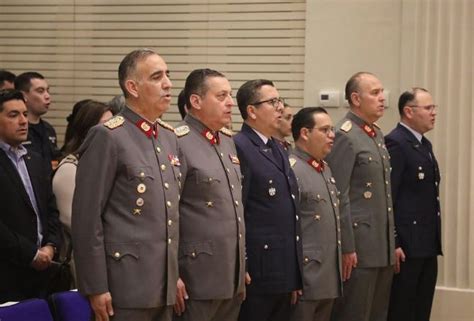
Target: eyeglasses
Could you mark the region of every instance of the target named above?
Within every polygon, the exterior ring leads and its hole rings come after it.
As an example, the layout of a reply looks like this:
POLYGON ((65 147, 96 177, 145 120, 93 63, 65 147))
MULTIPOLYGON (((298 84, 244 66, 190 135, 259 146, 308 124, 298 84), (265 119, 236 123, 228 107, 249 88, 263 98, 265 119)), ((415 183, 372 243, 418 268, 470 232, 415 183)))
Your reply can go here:
POLYGON ((335 128, 331 126, 325 127, 315 127, 317 126, 310 128, 307 129, 311 130, 315 129, 326 135, 329 135, 331 133, 335 133, 335 128))
POLYGON ((270 103, 276 110, 279 106, 283 106, 284 104, 284 99, 280 97, 276 98, 273 98, 257 102, 256 102, 250 105, 254 105, 254 106, 265 103, 270 103))
POLYGON ((439 106, 435 105, 428 105, 424 106, 414 105, 409 105, 409 107, 416 108, 418 107, 423 109, 429 112, 432 112, 439 106))

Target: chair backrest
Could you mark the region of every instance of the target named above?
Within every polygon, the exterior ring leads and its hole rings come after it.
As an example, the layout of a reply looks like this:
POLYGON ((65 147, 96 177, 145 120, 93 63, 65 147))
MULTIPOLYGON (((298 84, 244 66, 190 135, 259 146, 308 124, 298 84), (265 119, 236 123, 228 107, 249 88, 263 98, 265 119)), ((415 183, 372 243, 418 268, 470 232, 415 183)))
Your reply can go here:
POLYGON ((11 305, 5 306, 0 306, 0 321, 53 321, 52 315, 51 315, 48 304, 46 300, 40 299, 29 299, 11 305))
POLYGON ((86 298, 76 291, 66 291, 52 294, 49 298, 50 305, 55 321, 90 321, 92 317, 92 310, 90 306, 89 302, 86 298))

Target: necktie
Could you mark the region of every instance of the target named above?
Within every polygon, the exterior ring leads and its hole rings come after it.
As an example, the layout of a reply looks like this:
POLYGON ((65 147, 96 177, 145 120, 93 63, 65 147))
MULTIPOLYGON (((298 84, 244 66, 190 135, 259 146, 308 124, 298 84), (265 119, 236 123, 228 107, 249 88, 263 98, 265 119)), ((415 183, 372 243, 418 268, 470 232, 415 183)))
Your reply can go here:
POLYGON ((430 142, 423 136, 421 140, 422 147, 423 147, 426 152, 428 152, 431 160, 432 158, 432 147, 430 142))
POLYGON ((277 144, 275 143, 273 139, 269 139, 267 143, 267 145, 271 150, 274 158, 278 165, 282 168, 283 168, 283 160, 279 151, 278 148, 277 144))

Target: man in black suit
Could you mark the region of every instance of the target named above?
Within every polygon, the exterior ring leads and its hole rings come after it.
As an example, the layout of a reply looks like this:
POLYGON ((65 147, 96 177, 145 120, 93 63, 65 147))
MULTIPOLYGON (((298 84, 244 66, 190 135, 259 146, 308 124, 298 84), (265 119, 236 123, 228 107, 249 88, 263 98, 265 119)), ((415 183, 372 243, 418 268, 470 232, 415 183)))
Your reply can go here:
POLYGON ((429 320, 437 276, 437 256, 442 255, 441 244, 441 225, 439 195, 439 186, 440 178, 438 165, 432 149, 432 144, 422 135, 434 127, 436 112, 432 97, 428 91, 422 88, 414 88, 403 93, 399 99, 399 111, 402 119, 397 126, 386 138, 386 146, 391 156, 391 176, 393 203, 397 235, 396 240, 396 262, 395 269, 396 275, 393 280, 390 303, 388 320, 395 321, 420 321, 429 320))
POLYGON ((2 90, 0 94, 0 302, 11 301, 16 301, 28 298, 45 296, 45 292, 48 270, 51 264, 55 253, 60 244, 59 221, 54 197, 51 191, 51 184, 49 176, 50 171, 35 152, 28 152, 21 143, 26 140, 28 131, 27 109, 21 92, 12 90, 2 90))
POLYGON ((251 80, 242 85, 238 91, 237 98, 240 112, 244 121, 241 132, 234 137, 243 177, 243 200, 246 230, 247 269, 251 280, 247 287, 247 297, 242 305, 239 317, 240 321, 285 321, 289 320, 290 300, 296 301, 297 291, 302 289, 301 272, 301 246, 299 218, 296 209, 298 190, 295 176, 290 167, 287 155, 281 146, 272 137, 277 132, 283 109, 283 101, 273 83, 267 80, 251 80))

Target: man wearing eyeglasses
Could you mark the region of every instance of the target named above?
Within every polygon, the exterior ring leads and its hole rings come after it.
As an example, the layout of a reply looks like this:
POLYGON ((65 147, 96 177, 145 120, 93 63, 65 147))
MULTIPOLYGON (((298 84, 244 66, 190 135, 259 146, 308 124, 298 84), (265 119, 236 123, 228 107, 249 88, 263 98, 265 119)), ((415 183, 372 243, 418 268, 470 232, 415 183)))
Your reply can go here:
POLYGON ((399 99, 400 122, 385 139, 391 158, 391 180, 396 230, 396 248, 397 252, 395 270, 391 294, 388 320, 429 321, 437 276, 437 256, 442 255, 441 240, 441 224, 439 194, 439 187, 440 177, 438 165, 431 144, 424 134, 433 129, 436 116, 436 111, 432 96, 426 89, 417 87, 402 93, 399 99))
POLYGON ((240 112, 244 121, 241 132, 234 137, 243 176, 243 199, 246 228, 246 240, 247 270, 252 281, 247 286, 247 297, 242 305, 239 317, 239 321, 289 321, 290 302, 296 300, 296 292, 302 288, 301 271, 301 241, 299 219, 297 213, 298 189, 295 176, 290 167, 287 155, 281 146, 272 138, 278 130, 283 108, 283 101, 273 83, 268 80, 259 79, 246 82, 238 90, 237 99, 240 112))
POLYGON ((325 110, 320 107, 308 107, 300 110, 294 117, 292 124, 292 131, 296 146, 290 157, 290 163, 298 180, 300 199, 299 212, 302 228, 303 256, 303 293, 292 312, 291 321, 329 321, 335 297, 342 296, 341 242, 338 198, 338 192, 328 164, 323 160, 331 150, 335 135, 331 119, 325 110))
POLYGON ((379 321, 386 320, 391 285, 395 260, 394 227, 390 181, 390 167, 389 154, 385 147, 383 134, 375 123, 384 113, 384 97, 382 84, 376 76, 367 72, 360 72, 353 75, 346 84, 345 93, 350 105, 350 110, 338 124, 333 148, 327 159, 335 178, 336 184, 340 192, 340 201, 343 266, 344 296, 336 300, 331 319, 335 321, 379 321))

